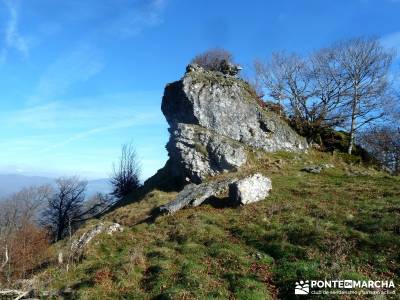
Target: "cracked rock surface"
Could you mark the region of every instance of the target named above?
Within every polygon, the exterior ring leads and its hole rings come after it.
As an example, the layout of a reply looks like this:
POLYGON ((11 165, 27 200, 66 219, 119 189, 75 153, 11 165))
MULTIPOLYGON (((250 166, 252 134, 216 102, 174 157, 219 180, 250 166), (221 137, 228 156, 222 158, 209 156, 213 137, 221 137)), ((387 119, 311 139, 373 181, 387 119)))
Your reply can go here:
POLYGON ((264 110, 259 106, 257 97, 249 84, 233 75, 225 74, 219 72, 207 71, 195 65, 189 66, 183 78, 166 86, 162 102, 162 111, 169 123, 170 138, 167 146, 169 161, 166 166, 170 175, 177 178, 184 182, 202 183, 205 178, 221 173, 232 171, 242 166, 247 162, 249 149, 258 149, 270 152, 282 150, 291 151, 305 151, 308 147, 307 142, 290 128, 285 121, 275 114, 264 110))

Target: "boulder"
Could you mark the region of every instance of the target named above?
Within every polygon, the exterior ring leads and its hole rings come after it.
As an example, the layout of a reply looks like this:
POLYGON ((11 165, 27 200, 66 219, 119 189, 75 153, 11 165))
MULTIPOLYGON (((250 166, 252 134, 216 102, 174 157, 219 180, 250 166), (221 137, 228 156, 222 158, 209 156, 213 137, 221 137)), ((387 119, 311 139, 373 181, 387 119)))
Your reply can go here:
POLYGON ((267 197, 269 192, 272 188, 271 180, 263 175, 258 173, 239 180, 236 178, 221 179, 199 184, 187 184, 184 188, 177 196, 174 200, 167 204, 161 206, 156 209, 156 214, 172 214, 185 207, 195 207, 200 205, 210 198, 219 196, 229 190, 229 199, 233 206, 238 205, 242 205, 262 200, 267 197))
POLYGON ((258 173, 237 181, 229 185, 229 196, 231 200, 236 204, 244 205, 247 204, 265 199, 268 195, 270 190, 272 189, 272 184, 270 179, 258 173))
POLYGON ((179 178, 183 183, 187 177, 191 182, 200 183, 206 178, 217 174, 234 170, 246 163, 249 151, 255 148, 271 152, 282 150, 289 151, 305 151, 308 147, 306 140, 293 131, 286 122, 273 112, 266 111, 258 104, 259 100, 254 91, 248 83, 234 76, 235 72, 230 69, 225 74, 217 71, 208 71, 196 65, 189 65, 183 79, 167 85, 165 89, 162 101, 162 111, 166 118, 169 125, 170 137, 167 147, 169 159, 165 167, 170 175, 179 178))

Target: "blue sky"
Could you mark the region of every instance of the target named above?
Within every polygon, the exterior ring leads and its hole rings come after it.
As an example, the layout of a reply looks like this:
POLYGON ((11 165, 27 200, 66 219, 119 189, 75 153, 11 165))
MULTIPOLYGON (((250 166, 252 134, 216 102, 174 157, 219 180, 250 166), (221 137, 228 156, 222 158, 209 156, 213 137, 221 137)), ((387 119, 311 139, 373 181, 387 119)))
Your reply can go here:
POLYGON ((133 141, 142 160, 144 178, 150 176, 166 162, 167 154, 164 147, 168 138, 167 124, 160 110, 161 98, 165 84, 180 78, 186 65, 194 55, 211 47, 223 47, 233 52, 236 59, 248 71, 254 58, 265 58, 274 51, 285 50, 306 53, 340 39, 363 35, 380 37, 386 46, 400 48, 400 0, 300 0, 260 1, 204 0, 200 1, 180 0, 59 0, 0 0, 0 173, 15 173, 52 176, 78 174, 89 179, 109 176, 112 162, 118 159, 121 144, 133 141))

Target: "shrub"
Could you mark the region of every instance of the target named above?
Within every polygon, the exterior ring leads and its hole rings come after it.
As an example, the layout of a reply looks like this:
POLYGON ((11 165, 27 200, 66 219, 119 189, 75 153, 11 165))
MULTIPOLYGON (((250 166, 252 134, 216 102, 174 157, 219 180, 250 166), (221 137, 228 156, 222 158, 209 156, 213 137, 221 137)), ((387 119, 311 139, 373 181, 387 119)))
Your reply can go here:
POLYGON ((43 265, 49 257, 50 254, 49 249, 49 238, 47 232, 33 224, 29 223, 25 224, 12 234, 9 240, 8 251, 9 260, 7 266, 0 275, 0 282, 5 280, 12 281, 18 279, 22 279, 26 278, 43 265))
POLYGON ((222 61, 229 62, 233 62, 233 55, 229 52, 226 50, 219 48, 215 48, 206 51, 196 56, 192 59, 191 63, 196 64, 200 66, 206 70, 213 71, 220 71, 222 61))
POLYGON ((141 170, 141 166, 139 161, 135 150, 132 144, 130 143, 122 146, 121 156, 118 163, 113 166, 113 174, 110 180, 113 190, 111 194, 120 200, 137 190, 141 187, 140 176, 141 170))
POLYGON ((282 116, 285 116, 285 112, 284 108, 281 104, 270 101, 263 101, 264 106, 266 109, 275 113, 282 116))

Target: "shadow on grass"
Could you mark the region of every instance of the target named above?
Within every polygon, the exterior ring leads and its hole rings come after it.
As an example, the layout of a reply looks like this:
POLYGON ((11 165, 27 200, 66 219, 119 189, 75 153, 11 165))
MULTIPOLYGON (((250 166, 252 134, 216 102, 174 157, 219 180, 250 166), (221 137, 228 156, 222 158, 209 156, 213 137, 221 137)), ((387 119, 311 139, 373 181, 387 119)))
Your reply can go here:
POLYGON ((211 196, 211 197, 205 200, 202 204, 203 205, 209 205, 214 208, 218 209, 231 208, 237 207, 238 205, 231 202, 229 198, 229 197, 220 198, 215 196, 211 196))

